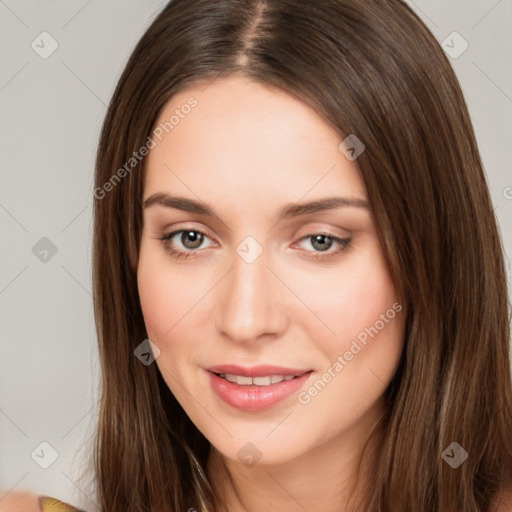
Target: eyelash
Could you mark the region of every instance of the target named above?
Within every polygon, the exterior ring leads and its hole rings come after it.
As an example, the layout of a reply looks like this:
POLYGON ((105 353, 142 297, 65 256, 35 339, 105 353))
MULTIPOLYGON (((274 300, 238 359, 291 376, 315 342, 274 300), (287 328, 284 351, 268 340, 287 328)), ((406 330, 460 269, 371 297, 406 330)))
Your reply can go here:
MULTIPOLYGON (((190 256, 195 257, 200 250, 196 249, 184 251, 172 248, 169 244, 171 240, 175 235, 186 232, 199 233, 209 238, 210 238, 207 233, 199 229, 180 229, 182 230, 177 230, 158 238, 164 246, 165 250, 173 257, 177 259, 185 259, 190 256)), ((333 257, 349 248, 352 240, 351 238, 342 238, 326 233, 314 233, 301 238, 298 242, 318 236, 324 236, 332 240, 336 244, 338 245, 338 249, 331 252, 313 252, 311 258, 317 261, 333 257)))

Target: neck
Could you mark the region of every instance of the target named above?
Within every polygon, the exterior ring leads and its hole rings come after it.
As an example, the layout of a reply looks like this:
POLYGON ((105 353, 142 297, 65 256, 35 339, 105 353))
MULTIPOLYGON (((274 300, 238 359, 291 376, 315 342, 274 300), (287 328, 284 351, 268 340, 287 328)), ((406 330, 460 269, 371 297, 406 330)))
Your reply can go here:
POLYGON ((249 467, 240 462, 226 458, 212 446, 208 462, 208 476, 221 502, 216 509, 220 512, 260 512, 264 510, 279 510, 283 512, 296 512, 300 510, 328 510, 342 512, 361 510, 360 496, 364 491, 369 481, 369 466, 375 455, 377 434, 370 439, 358 480, 356 480, 358 465, 363 454, 363 448, 373 428, 384 411, 384 400, 376 403, 370 411, 348 430, 342 432, 296 458, 277 464, 259 464, 249 467))

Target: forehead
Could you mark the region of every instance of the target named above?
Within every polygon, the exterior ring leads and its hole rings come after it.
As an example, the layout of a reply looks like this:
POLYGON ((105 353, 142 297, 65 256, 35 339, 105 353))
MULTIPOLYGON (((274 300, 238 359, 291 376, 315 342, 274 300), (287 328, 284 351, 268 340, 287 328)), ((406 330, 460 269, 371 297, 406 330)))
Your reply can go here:
POLYGON ((338 148, 342 138, 311 106, 285 91, 240 77, 228 77, 185 88, 174 95, 162 109, 153 130, 159 130, 160 138, 153 136, 156 146, 151 150, 146 162, 145 195, 165 189, 177 189, 211 195, 235 194, 242 197, 246 194, 259 195, 263 200, 288 191, 287 199, 296 201, 313 189, 317 194, 339 192, 360 197, 364 195, 364 188, 355 163, 348 161, 338 148))

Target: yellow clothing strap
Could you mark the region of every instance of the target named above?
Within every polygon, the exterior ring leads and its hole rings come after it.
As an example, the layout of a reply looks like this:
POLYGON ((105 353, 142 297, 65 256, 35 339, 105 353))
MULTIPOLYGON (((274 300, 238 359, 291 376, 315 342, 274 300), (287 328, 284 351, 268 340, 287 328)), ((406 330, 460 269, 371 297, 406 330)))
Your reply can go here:
POLYGON ((57 499, 43 495, 39 495, 39 501, 41 512, 85 512, 72 506, 57 499))

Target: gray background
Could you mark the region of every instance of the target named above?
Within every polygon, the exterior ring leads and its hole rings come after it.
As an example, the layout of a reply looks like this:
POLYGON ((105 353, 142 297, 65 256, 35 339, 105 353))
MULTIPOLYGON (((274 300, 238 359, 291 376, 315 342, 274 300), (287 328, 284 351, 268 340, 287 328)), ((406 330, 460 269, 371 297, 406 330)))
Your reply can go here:
MULTIPOLYGON (((55 496, 91 511, 96 510, 85 483, 77 478, 92 447, 87 443, 96 419, 99 371, 91 299, 91 226, 94 153, 106 107, 130 51, 165 2, 161 0, 68 0, 64 1, 0 0, 0 130, 1 152, 0 223, 0 314, 1 330, 0 387, 0 498, 11 489, 26 489, 55 496), (51 462, 51 450, 39 443, 48 442, 59 456, 46 470, 39 465, 51 462), (59 46, 46 60, 40 56, 51 49, 52 40, 41 32, 48 32, 59 46), (39 252, 48 248, 44 236, 57 248, 55 255, 39 252)), ((450 35, 456 30, 469 44, 469 49, 451 61, 461 82, 476 131, 508 257, 512 254, 512 139, 512 0, 417 0, 409 3, 439 40, 458 52, 462 41, 450 35)))

